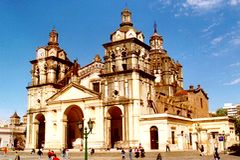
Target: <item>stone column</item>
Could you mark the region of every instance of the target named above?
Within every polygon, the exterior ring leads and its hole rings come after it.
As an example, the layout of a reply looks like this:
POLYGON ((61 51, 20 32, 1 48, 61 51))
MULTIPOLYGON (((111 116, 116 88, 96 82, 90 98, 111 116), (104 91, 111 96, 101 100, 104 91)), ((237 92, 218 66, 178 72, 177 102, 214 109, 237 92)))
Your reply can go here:
POLYGON ((125 128, 126 124, 125 117, 124 115, 121 115, 122 119, 122 141, 125 142, 126 140, 126 132, 125 128))
POLYGON ((48 70, 47 79, 48 83, 55 83, 56 81, 56 71, 52 68, 48 70))
POLYGON ((37 144, 38 140, 39 136, 38 138, 39 126, 39 122, 35 122, 33 123, 32 138, 32 144, 33 148, 37 148, 37 144))
POLYGON ((62 124, 62 135, 61 133, 62 137, 62 147, 67 147, 67 143, 66 145, 67 139, 67 121, 64 121, 63 119, 62 124))
POLYGON ((33 125, 31 121, 31 115, 28 115, 27 122, 28 120, 27 125, 27 129, 26 144, 26 148, 31 149, 29 148, 33 148, 32 139, 32 135, 33 137, 32 131, 33 125))
POLYGON ((106 117, 104 118, 105 122, 105 143, 106 147, 110 147, 111 149, 111 117, 109 116, 110 117, 106 117))

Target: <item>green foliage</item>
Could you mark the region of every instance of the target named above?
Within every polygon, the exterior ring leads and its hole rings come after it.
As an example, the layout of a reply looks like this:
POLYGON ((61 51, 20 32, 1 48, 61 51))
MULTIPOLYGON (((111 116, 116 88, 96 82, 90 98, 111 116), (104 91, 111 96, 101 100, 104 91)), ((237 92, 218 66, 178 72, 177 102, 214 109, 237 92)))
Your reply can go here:
POLYGON ((220 109, 217 109, 216 114, 216 116, 227 116, 227 110, 222 108, 218 108, 220 109))
POLYGON ((240 136, 240 118, 234 118, 235 130, 236 135, 240 136))

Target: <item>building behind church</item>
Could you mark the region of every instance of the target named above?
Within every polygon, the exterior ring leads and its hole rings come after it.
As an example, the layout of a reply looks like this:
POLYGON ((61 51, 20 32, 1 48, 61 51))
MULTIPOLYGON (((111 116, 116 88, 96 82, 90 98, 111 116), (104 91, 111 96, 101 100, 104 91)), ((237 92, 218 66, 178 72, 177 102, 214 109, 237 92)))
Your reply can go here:
POLYGON ((89 147, 94 148, 110 148, 136 146, 140 144, 146 149, 155 149, 164 150, 167 140, 173 150, 196 149, 198 144, 202 144, 209 147, 217 143, 222 150, 226 147, 222 144, 230 145, 235 142, 235 131, 233 121, 227 117, 209 117, 208 108, 208 98, 207 94, 199 84, 197 87, 191 86, 185 90, 183 86, 184 81, 183 72, 183 66, 177 61, 173 60, 163 46, 163 38, 157 31, 157 26, 154 25, 153 33, 149 40, 149 44, 144 42, 144 34, 133 27, 132 14, 126 7, 121 13, 121 22, 119 28, 110 35, 110 41, 102 45, 105 49, 103 60, 98 54, 94 57, 92 62, 82 68, 76 60, 72 62, 68 57, 66 52, 60 46, 58 40, 58 34, 55 28, 50 32, 48 45, 37 48, 36 55, 36 59, 31 61, 32 66, 31 73, 32 81, 27 87, 28 93, 27 126, 26 148, 39 148, 43 146, 46 148, 80 148, 79 143, 83 138, 83 128, 87 126, 87 122, 90 118, 94 123, 94 127, 92 132, 89 136, 89 147), (219 137, 225 137, 224 142, 219 140, 219 137))
POLYGON ((10 118, 10 122, 8 121, 4 121, 0 122, 0 148, 7 147, 13 149, 19 150, 23 150, 25 147, 26 128, 27 120, 27 115, 24 115, 22 119, 22 123, 20 116, 15 112, 10 118))

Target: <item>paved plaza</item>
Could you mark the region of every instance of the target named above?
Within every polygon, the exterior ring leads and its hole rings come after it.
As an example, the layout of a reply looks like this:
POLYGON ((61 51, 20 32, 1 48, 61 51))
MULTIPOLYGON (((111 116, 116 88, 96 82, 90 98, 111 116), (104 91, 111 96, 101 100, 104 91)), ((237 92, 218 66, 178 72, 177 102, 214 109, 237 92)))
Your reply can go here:
MULTIPOLYGON (((163 160, 201 160, 202 157, 201 157, 199 152, 195 151, 176 151, 172 152, 160 152, 163 160)), ((120 151, 98 151, 93 155, 89 156, 88 160, 121 160, 121 158, 120 151)), ((30 150, 29 152, 25 151, 19 151, 20 156, 22 160, 38 160, 38 156, 36 154, 32 155, 30 154, 30 150)), ((84 158, 84 152, 70 151, 69 154, 69 160, 83 160, 84 158)), ((155 160, 159 152, 155 151, 150 151, 152 152, 146 152, 146 157, 142 158, 137 158, 140 160, 155 160)), ((3 156, 3 153, 0 153, 0 159, 3 160, 14 160, 15 155, 14 157, 15 152, 11 151, 5 156, 3 156)), ((221 160, 240 160, 240 157, 226 154, 220 154, 221 160)), ((42 160, 47 160, 47 151, 44 151, 44 156, 43 154, 42 160)), ((213 156, 206 156, 205 155, 204 160, 213 160, 213 156)), ((59 151, 55 151, 59 157, 60 157, 60 155, 59 151)), ((128 154, 126 154, 126 160, 128 160, 128 154)), ((132 159, 136 160, 136 157, 132 159)), ((62 157, 61 160, 63 160, 62 157)))

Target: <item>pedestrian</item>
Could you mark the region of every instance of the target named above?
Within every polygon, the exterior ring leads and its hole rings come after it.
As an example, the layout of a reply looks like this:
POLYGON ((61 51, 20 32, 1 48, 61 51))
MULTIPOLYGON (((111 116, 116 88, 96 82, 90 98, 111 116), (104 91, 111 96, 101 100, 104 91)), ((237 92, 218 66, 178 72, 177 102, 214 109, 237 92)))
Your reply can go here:
POLYGON ((48 154, 47 152, 48 158, 48 160, 52 160, 52 155, 53 157, 54 152, 49 149, 48 154))
POLYGON ((125 150, 123 149, 122 148, 121 153, 122 160, 125 160, 125 150))
POLYGON ((139 158, 139 151, 137 147, 136 147, 134 151, 135 151, 135 158, 139 158))
POLYGON ((197 140, 195 143, 196 144, 196 148, 198 151, 199 147, 197 140))
POLYGON ((91 148, 90 155, 93 155, 95 152, 94 148, 91 148))
POLYGON ((202 160, 204 160, 204 146, 202 145, 201 144, 200 151, 201 152, 200 155, 202 158, 202 160))
POLYGON ((66 155, 66 150, 63 146, 62 151, 62 158, 65 159, 66 155))
POLYGON ((218 152, 218 148, 215 148, 214 159, 215 160, 220 160, 220 157, 218 152))
POLYGON ((130 146, 129 151, 129 160, 132 160, 132 148, 130 146))
POLYGON ((169 142, 167 140, 166 143, 166 152, 170 152, 169 142))
POLYGON ((37 153, 39 157, 38 159, 41 160, 42 158, 43 153, 40 148, 37 153))
POLYGON ((8 147, 4 147, 3 150, 4 156, 6 156, 8 152, 8 147))
POLYGON ((162 160, 162 158, 161 153, 158 153, 156 160, 162 160))
POLYGON ((31 154, 35 154, 35 149, 33 148, 31 152, 31 154))
POLYGON ((20 157, 17 151, 15 153, 15 160, 20 160, 20 157))
POLYGON ((68 150, 69 149, 65 148, 65 160, 68 160, 69 154, 68 155, 68 150))
POLYGON ((60 160, 55 153, 53 156, 53 159, 51 160, 60 160))
POLYGON ((141 147, 140 150, 140 154, 141 158, 145 157, 145 151, 143 147, 141 147))

